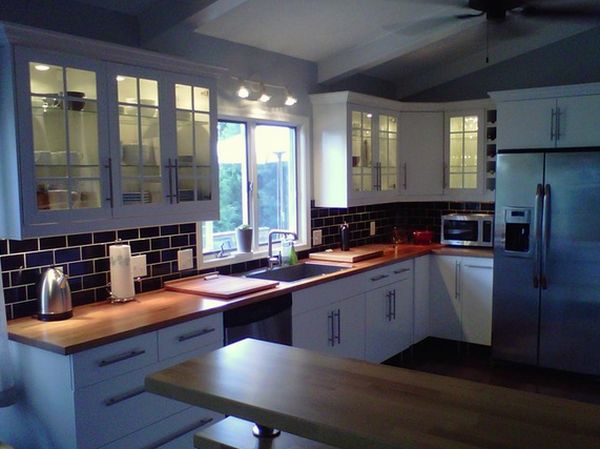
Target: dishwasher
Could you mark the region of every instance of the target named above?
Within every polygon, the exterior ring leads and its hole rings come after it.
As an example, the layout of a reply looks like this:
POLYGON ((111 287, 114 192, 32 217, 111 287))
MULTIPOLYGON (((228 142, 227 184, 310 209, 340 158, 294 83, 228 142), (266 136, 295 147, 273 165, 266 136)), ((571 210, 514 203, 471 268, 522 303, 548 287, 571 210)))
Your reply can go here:
POLYGON ((292 321, 291 314, 292 298, 290 293, 230 310, 223 313, 225 346, 245 338, 249 338, 288 345, 292 346, 292 321))

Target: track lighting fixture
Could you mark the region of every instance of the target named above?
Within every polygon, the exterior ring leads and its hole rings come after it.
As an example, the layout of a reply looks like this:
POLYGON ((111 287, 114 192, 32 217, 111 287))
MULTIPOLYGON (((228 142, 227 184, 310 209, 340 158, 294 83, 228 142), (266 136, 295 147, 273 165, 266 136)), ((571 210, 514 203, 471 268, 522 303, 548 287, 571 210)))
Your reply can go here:
POLYGON ((268 102, 271 98, 271 96, 266 93, 266 91, 265 87, 263 83, 261 83, 260 91, 261 93, 259 98, 258 99, 259 101, 264 103, 268 102))
POLYGON ((286 87, 279 85, 267 84, 261 81, 257 81, 250 79, 245 79, 237 77, 231 77, 237 84, 236 95, 240 98, 250 101, 257 101, 263 103, 271 102, 272 103, 277 103, 282 100, 285 106, 291 106, 297 103, 298 99, 290 93, 290 92, 286 87), (272 101, 274 97, 276 100, 272 101))
POLYGON ((250 92, 246 85, 242 83, 239 87, 237 91, 237 93, 238 97, 243 98, 248 98, 250 94, 250 92))
POLYGON ((287 106, 291 106, 297 103, 297 98, 295 97, 286 89, 286 98, 284 104, 287 106))

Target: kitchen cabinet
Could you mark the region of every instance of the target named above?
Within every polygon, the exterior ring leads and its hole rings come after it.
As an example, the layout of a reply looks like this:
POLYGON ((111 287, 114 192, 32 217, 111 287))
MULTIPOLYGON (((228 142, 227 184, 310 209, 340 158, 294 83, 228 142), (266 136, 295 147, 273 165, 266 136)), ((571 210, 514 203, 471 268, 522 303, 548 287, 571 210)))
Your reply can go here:
POLYGON ((413 339, 412 344, 417 343, 427 338, 430 334, 429 316, 430 314, 430 256, 427 255, 414 258, 414 298, 413 339))
POLYGON ((63 355, 11 341, 16 357, 19 383, 24 397, 17 419, 28 421, 35 417, 37 432, 45 435, 45 441, 40 447, 56 449, 128 448, 141 446, 165 449, 192 447, 192 434, 197 428, 221 419, 221 415, 158 396, 144 391, 144 379, 148 374, 223 346, 222 314, 215 314, 69 355, 63 355))
POLYGON ((398 112, 369 104, 360 104, 360 96, 349 92, 340 93, 311 95, 313 105, 314 141, 313 161, 314 177, 314 194, 316 205, 320 207, 346 207, 387 202, 397 197, 398 185, 398 112))
POLYGON ((600 145, 600 129, 597 118, 600 113, 600 82, 570 86, 564 86, 508 91, 491 92, 490 96, 497 102, 498 134, 497 146, 499 150, 512 149, 581 147, 600 145))
POLYGON ((365 360, 376 363, 382 362, 408 348, 412 343, 413 319, 413 282, 414 278, 413 261, 411 260, 373 271, 368 278, 371 284, 386 284, 365 293, 366 313, 366 331, 365 360))
POLYGON ((492 279, 493 259, 455 256, 434 256, 431 261, 430 282, 430 316, 431 336, 485 345, 491 345, 492 289, 492 279))
POLYGON ((442 195, 444 186, 443 175, 444 167, 443 163, 444 147, 444 117, 442 112, 401 112, 399 118, 399 130, 398 134, 399 144, 400 187, 399 189, 400 195, 442 195))
MULTIPOLYGON (((129 51, 126 65, 119 61, 123 48, 111 53, 109 44, 90 43, 89 52, 92 56, 59 50, 41 50, 34 46, 11 45, 10 40, 2 48, 2 67, 0 75, 8 98, 1 100, 6 119, 2 125, 4 154, 0 171, 5 179, 0 187, 3 197, 13 200, 5 202, 0 232, 11 239, 145 225, 153 225, 218 218, 218 202, 216 158, 216 83, 212 77, 155 68, 164 64, 163 57, 139 51, 142 64, 136 65, 136 51, 129 51)), ((57 47, 72 45, 72 37, 55 38, 57 47)))

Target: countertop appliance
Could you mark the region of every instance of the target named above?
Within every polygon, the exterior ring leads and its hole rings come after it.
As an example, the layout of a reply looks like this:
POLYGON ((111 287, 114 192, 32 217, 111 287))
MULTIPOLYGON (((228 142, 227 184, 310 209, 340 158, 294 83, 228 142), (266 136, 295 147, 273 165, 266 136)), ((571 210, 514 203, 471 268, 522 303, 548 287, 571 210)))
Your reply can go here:
POLYGON ((492 247, 493 243, 493 229, 494 215, 481 213, 466 213, 464 214, 455 213, 443 215, 441 219, 441 236, 440 243, 455 246, 465 246, 492 247))
POLYGON ((292 345, 292 322, 291 313, 292 303, 291 292, 268 300, 262 301, 226 311, 223 315, 225 333, 224 340, 227 345, 246 338, 250 338, 288 345, 292 345))
POLYGON ((73 316, 72 308, 71 293, 66 273, 59 268, 51 267, 46 270, 39 281, 38 288, 39 308, 38 319, 45 321, 53 321, 67 319, 73 316))
POLYGON ((497 158, 497 178, 494 253, 493 313, 492 348, 493 358, 563 370, 600 376, 600 358, 598 354, 600 341, 600 147, 585 149, 499 151, 497 158))

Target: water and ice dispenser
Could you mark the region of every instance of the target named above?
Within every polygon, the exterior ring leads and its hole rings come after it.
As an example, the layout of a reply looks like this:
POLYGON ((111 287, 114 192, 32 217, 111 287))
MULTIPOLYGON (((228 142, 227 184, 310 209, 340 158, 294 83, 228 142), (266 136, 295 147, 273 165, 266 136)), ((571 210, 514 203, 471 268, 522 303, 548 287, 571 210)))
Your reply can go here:
POLYGON ((533 246, 532 241, 532 232, 535 232, 532 228, 532 208, 512 207, 508 207, 504 209, 504 248, 505 252, 516 255, 526 256, 530 253, 533 246))

